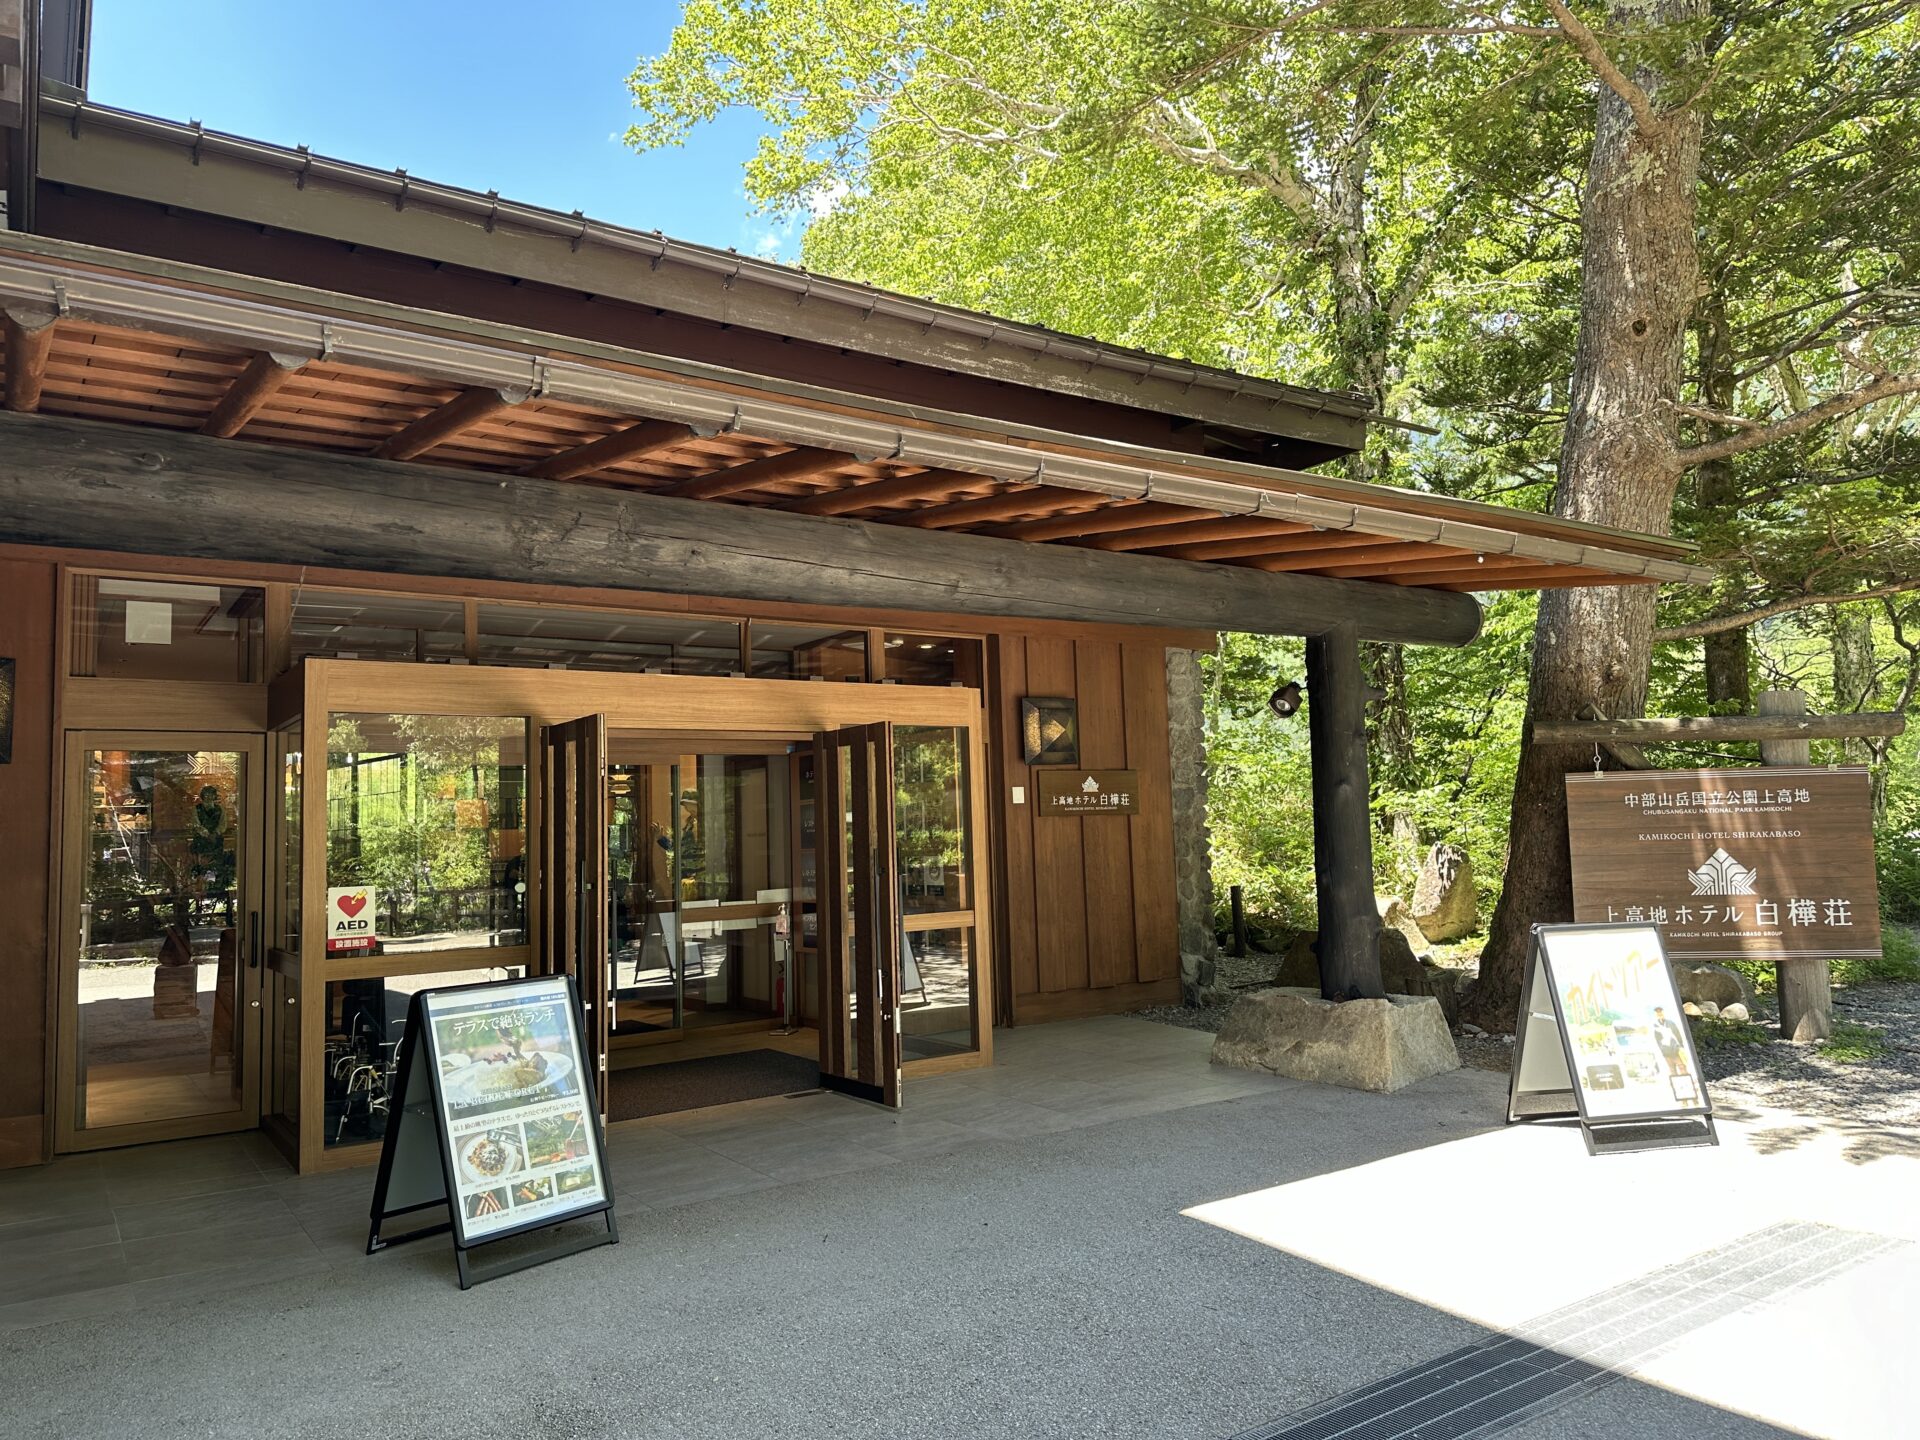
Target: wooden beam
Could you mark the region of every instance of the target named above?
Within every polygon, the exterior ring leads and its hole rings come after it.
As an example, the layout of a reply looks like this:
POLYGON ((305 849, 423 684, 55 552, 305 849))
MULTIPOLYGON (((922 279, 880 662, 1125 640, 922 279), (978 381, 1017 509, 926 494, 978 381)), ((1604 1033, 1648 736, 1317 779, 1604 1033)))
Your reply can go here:
POLYGON ((1376 537, 1378 543, 1322 555, 1318 564, 1305 567, 1318 573, 1344 578, 1368 578, 1399 573, 1404 567, 1422 562, 1445 559, 1457 563, 1463 553, 1455 546, 1403 541, 1389 541, 1376 537))
POLYGON ((1257 538, 1275 538, 1310 530, 1308 525, 1261 516, 1221 516, 1216 513, 1196 509, 1189 510, 1184 522, 1099 537, 1083 542, 1097 548, 1118 551, 1153 550, 1171 552, 1170 547, 1195 545, 1207 542, 1244 541, 1257 538))
POLYGON ((1585 721, 1535 720, 1532 735, 1540 743, 1579 743, 1619 741, 1641 745, 1690 742, 1711 743, 1743 741, 1800 741, 1873 737, 1898 737, 1906 732, 1906 717, 1898 713, 1865 712, 1829 715, 1775 715, 1650 718, 1585 721))
POLYGON ((579 447, 561 452, 525 467, 522 473, 531 477, 558 480, 569 480, 603 470, 624 462, 641 460, 675 449, 693 439, 695 431, 685 424, 656 420, 647 420, 609 434, 579 447))
POLYGON ((464 391, 434 410, 407 425, 375 447, 370 453, 374 458, 388 460, 408 460, 420 455, 489 417, 526 400, 530 392, 525 389, 500 389, 489 387, 473 387, 464 391))
POLYGON ((1573 565, 1495 565, 1490 559, 1486 564, 1462 567, 1458 572, 1417 573, 1407 576, 1392 574, 1382 577, 1383 582, 1413 586, 1454 589, 1463 592, 1550 587, 1562 584, 1624 584, 1659 583, 1644 577, 1620 576, 1573 565))
POLYGON ((1380 921, 1375 895, 1364 689, 1356 627, 1343 624, 1307 639, 1306 658, 1315 883, 1319 932, 1315 944, 1324 999, 1382 998, 1385 994, 1380 958, 1380 921))
POLYGON ((841 451, 801 447, 679 482, 655 493, 685 499, 717 499, 750 491, 774 484, 804 479, 858 463, 856 457, 841 451))
POLYGON ((6 351, 5 408, 20 413, 32 413, 39 408, 47 363, 55 333, 57 314, 50 308, 20 305, 8 307, 3 314, 6 351))
POLYGON ((1270 634, 1310 634, 1351 622, 1363 638, 1460 645, 1478 634, 1480 611, 1472 597, 1382 584, 1285 575, 969 535, 933 534, 889 524, 798 516, 763 507, 708 504, 640 492, 228 441, 100 422, 0 415, 0 544, 51 545, 199 559, 734 598, 738 600, 1270 634))
POLYGON ((1303 525, 1298 531, 1288 534, 1252 537, 1242 540, 1221 540, 1209 543, 1161 549, 1155 552, 1175 558, 1199 561, 1277 557, 1309 552, 1327 554, 1380 543, 1381 537, 1364 532, 1315 530, 1303 525))
POLYGON ((992 533, 1001 538, 1041 541, 1075 538, 1139 529, 1165 523, 1205 518, 1210 512, 1195 510, 1191 507, 1160 502, 1121 501, 1095 509, 1015 523, 996 529, 992 533))
POLYGON ((1089 498, 1086 493, 1046 486, 1022 485, 988 497, 875 517, 892 523, 925 529, 963 528, 968 525, 1002 520, 1012 517, 1056 509, 1068 504, 1085 504, 1089 498))
POLYGON ((989 483, 986 476, 945 469, 930 469, 909 475, 862 482, 780 503, 777 508, 796 514, 819 516, 837 516, 888 504, 948 496, 956 491, 989 483))
POLYGON ((237 434, 276 392, 287 379, 301 369, 307 361, 301 357, 262 352, 255 355, 230 385, 201 428, 200 433, 217 438, 229 438, 237 434))

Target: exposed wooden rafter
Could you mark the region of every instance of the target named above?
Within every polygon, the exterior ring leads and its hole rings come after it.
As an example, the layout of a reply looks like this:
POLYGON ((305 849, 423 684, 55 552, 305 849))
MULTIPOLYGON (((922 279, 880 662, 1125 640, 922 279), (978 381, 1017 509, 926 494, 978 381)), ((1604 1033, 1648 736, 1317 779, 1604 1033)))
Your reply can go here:
POLYGON ((1655 578, 1618 576, 1584 567, 1565 565, 1541 565, 1487 572, 1483 567, 1475 567, 1480 573, 1462 573, 1457 576, 1415 575, 1403 581, 1396 575, 1384 577, 1388 582, 1408 586, 1419 586, 1463 593, 1483 591, 1539 588, 1544 584, 1551 586, 1604 584, 1643 584, 1658 583, 1655 578))
POLYGON ((1291 531, 1249 536, 1244 539, 1222 539, 1204 543, 1163 548, 1154 552, 1167 557, 1197 561, 1234 560, 1249 557, 1280 557, 1307 551, 1336 552, 1384 543, 1387 538, 1370 532, 1316 530, 1309 526, 1301 526, 1291 531))
POLYGON ((1354 547, 1343 553, 1288 557, 1301 563, 1272 567, 1276 569, 1309 569, 1316 573, 1346 578, 1354 578, 1392 571, 1426 562, 1434 562, 1455 565, 1472 562, 1471 556, 1452 546, 1415 542, 1393 541, 1383 538, 1374 545, 1354 547))
POLYGON ((931 469, 908 475, 863 482, 781 503, 778 508, 797 514, 820 516, 841 516, 883 505, 938 498, 987 483, 987 477, 948 469, 931 469))
POLYGON ((639 461, 673 450, 694 438, 694 430, 685 424, 655 420, 647 420, 613 432, 587 444, 561 452, 524 468, 522 473, 535 478, 567 480, 589 475, 625 462, 639 461))
POLYGON ((1304 523, 1283 521, 1261 516, 1241 516, 1223 517, 1214 512, 1191 508, 1185 522, 1099 537, 1083 542, 1094 548, 1116 551, 1160 550, 1166 547, 1196 542, 1241 541, 1264 538, 1271 539, 1303 532, 1311 528, 1304 523))
POLYGON ((971 524, 990 523, 1019 516, 1043 513, 1070 505, 1085 505, 1090 497, 1080 492, 1047 486, 1024 485, 987 497, 875 517, 917 528, 935 529, 962 528, 971 524))
POLYGON ((672 497, 690 499, 718 499, 759 489, 769 485, 807 479, 860 462, 857 458, 841 451, 802 447, 680 482, 658 492, 672 497))
POLYGON ((531 392, 523 388, 505 389, 474 386, 462 392, 436 409, 407 425, 374 448, 371 453, 375 459, 406 460, 420 455, 491 416, 525 401, 531 392))
POLYGON ((1191 507, 1158 502, 1121 501, 1082 511, 1011 524, 992 531, 996 537, 1036 542, 1069 539, 1141 529, 1165 523, 1176 523, 1204 517, 1205 512, 1195 512, 1191 507))
POLYGON ((232 383, 201 427, 202 434, 217 438, 230 438, 238 433, 279 389, 284 382, 307 363, 302 357, 263 352, 255 355, 232 383))
POLYGON ((1478 576, 1519 569, 1530 571, 1541 569, 1571 570, 1581 568, 1573 566, 1554 566, 1541 561, 1494 554, 1479 556, 1456 551, 1439 557, 1418 559, 1377 567, 1381 574, 1396 579, 1405 574, 1415 583, 1432 583, 1427 577, 1438 575, 1478 576))
POLYGON ((4 313, 6 360, 5 407, 24 414, 38 410, 48 360, 55 332, 57 315, 53 309, 36 306, 9 306, 4 313))

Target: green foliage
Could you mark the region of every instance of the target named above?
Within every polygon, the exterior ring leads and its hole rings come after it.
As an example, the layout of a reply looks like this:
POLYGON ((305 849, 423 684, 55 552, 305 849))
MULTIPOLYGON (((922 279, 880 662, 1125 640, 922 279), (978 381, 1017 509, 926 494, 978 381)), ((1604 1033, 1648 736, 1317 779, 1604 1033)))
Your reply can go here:
POLYGON ((1710 1017, 1704 1017, 1691 1020, 1693 1036, 1696 1042, 1702 1049, 1725 1049, 1762 1046, 1772 1043, 1777 1037, 1772 1028, 1750 1021, 1727 1021, 1710 1017))
POLYGON ((1887 1052, 1886 1033, 1884 1029, 1848 1021, 1834 1021, 1832 1034, 1829 1038, 1815 1042, 1820 1053, 1826 1058, 1845 1063, 1866 1063, 1881 1057, 1887 1052))

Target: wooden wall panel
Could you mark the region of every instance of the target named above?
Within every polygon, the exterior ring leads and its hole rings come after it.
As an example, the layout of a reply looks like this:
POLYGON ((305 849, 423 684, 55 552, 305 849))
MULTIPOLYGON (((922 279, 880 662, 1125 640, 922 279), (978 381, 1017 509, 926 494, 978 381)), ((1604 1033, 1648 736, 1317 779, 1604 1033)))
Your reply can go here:
MULTIPOLYGON (((1084 866, 1080 819, 1033 820, 1039 989, 1043 992, 1087 989, 1089 981, 1084 866)), ((1074 640, 1031 635, 1027 642, 1027 693, 1038 696, 1074 697, 1078 689, 1074 640)), ((1036 798, 1030 787, 1028 801, 1029 811, 1036 798)))
POLYGON ((998 658, 995 692, 998 722, 995 743, 999 773, 991 804, 1001 819, 1000 888, 1010 998, 1039 991, 1037 950, 1032 785, 1030 769, 1024 763, 1019 731, 1019 699, 1027 693, 1027 637, 1007 634, 994 642, 998 658), (1010 804, 1011 786, 1026 787, 1030 803, 1019 805, 1010 804))
MULTIPOLYGON (((1131 862, 1130 821, 1125 817, 1108 815, 1039 822, 1049 827, 1071 825, 1080 828, 1083 856, 1089 987, 1097 989, 1132 982, 1136 971, 1133 867, 1131 862)), ((1081 738, 1081 763, 1091 769, 1125 768, 1129 765, 1120 644, 1111 641, 1083 640, 1075 644, 1078 708, 1081 738)))
POLYGON ((15 660, 12 761, 0 765, 0 871, 0 912, 7 920, 0 932, 0 1013, 8 1016, 5 1043, 0 1045, 0 1167, 38 1163, 44 1159, 44 1117, 47 1105, 45 1031, 52 967, 48 934, 53 771, 53 679, 55 648, 55 567, 50 563, 0 560, 0 655, 15 660))
POLYGON ((1124 685, 1128 764, 1139 771, 1140 811, 1130 819, 1133 917, 1137 938, 1136 978, 1143 983, 1179 977, 1179 931, 1170 786, 1171 776, 1165 648, 1157 644, 1132 643, 1123 647, 1124 685))

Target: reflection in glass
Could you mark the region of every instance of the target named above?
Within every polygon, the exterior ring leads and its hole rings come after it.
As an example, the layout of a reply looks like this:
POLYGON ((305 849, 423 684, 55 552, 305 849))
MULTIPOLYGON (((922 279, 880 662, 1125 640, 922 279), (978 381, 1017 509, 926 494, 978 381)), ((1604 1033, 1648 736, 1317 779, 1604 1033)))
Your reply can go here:
POLYGON ((751 674, 757 678, 809 679, 818 677, 833 681, 863 681, 867 678, 866 631, 815 626, 778 624, 756 621, 751 623, 751 674))
POLYGON ((463 601, 423 596, 408 597, 356 594, 303 588, 296 593, 292 615, 292 659, 325 658, 399 661, 448 661, 465 657, 465 607, 463 601))
POLYGON ((376 923, 375 953, 390 954, 525 944, 526 940, 525 722, 513 717, 335 714, 330 717, 327 764, 327 886, 370 886, 376 923))
POLYGON ((977 1048, 974 1036, 974 991, 971 929, 904 931, 901 937, 901 1025, 903 1058, 907 1060, 972 1051, 977 1048))
POLYGON ((526 973, 524 965, 336 981, 327 983, 323 1090, 325 1147, 381 1140, 388 1124, 395 1066, 413 994, 424 989, 520 978, 526 973))
POLYGON ((961 727, 895 727, 895 818, 902 903, 905 914, 967 910, 972 903, 968 890, 968 816, 967 731, 961 727))
POLYGON ((979 639, 913 634, 887 633, 884 637, 885 653, 885 678, 896 683, 911 685, 958 685, 978 689, 982 683, 982 643, 979 639))
POLYGON ((479 664, 684 675, 727 676, 740 672, 740 622, 698 617, 561 611, 523 606, 482 605, 479 610, 479 664))
POLYGON ((258 588, 170 581, 124 579, 81 575, 74 578, 72 674, 107 678, 249 683, 260 679, 264 593, 258 588))
POLYGON ((246 755, 236 752, 95 750, 88 753, 84 770, 84 830, 82 835, 77 986, 77 1119, 82 1128, 234 1113, 241 1109, 245 1049, 240 1024, 241 952, 244 928, 246 755))

